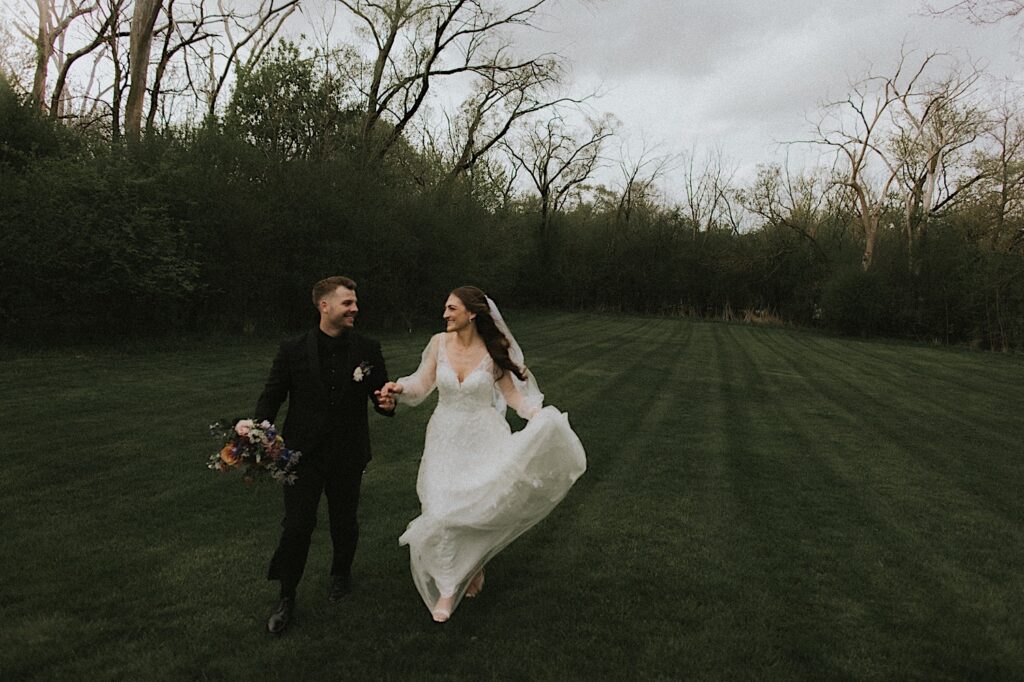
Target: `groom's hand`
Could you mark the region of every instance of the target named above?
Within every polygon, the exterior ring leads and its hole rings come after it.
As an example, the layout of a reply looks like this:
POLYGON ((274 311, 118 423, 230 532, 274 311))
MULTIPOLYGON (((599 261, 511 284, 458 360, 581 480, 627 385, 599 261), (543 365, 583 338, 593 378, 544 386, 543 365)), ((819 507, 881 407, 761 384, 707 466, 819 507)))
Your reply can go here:
POLYGON ((403 392, 403 385, 389 381, 380 389, 374 392, 378 402, 378 406, 385 411, 393 411, 397 404, 397 395, 403 392))
POLYGON ((385 387, 374 392, 377 399, 377 403, 380 408, 386 411, 393 411, 396 407, 396 401, 393 395, 387 391, 387 385, 385 387))

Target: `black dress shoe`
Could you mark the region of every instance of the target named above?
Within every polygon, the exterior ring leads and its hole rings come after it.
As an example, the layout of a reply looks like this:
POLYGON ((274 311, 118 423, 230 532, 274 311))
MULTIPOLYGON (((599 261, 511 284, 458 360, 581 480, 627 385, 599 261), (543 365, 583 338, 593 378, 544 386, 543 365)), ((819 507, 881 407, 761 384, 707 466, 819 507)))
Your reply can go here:
POLYGON ((266 626, 269 633, 277 635, 283 633, 286 629, 291 621, 295 606, 295 602, 294 598, 286 598, 281 598, 275 609, 269 618, 266 626))
POLYGON ((351 579, 347 576, 339 576, 335 575, 331 577, 331 583, 328 596, 329 601, 333 603, 339 601, 347 595, 351 590, 351 579))

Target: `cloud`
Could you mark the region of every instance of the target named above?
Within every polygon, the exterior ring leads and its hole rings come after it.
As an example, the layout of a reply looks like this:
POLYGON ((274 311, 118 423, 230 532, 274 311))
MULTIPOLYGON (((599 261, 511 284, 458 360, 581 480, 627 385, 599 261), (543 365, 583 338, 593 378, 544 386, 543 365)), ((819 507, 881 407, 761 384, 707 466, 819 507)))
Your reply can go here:
POLYGON ((738 0, 715 2, 681 2, 661 0, 599 1, 590 3, 564 1, 558 5, 560 12, 546 16, 549 30, 541 40, 574 60, 578 67, 603 78, 618 79, 639 71, 698 77, 718 69, 767 35, 786 30, 798 18, 812 13, 819 3, 802 0, 795 0, 785 3, 786 15, 776 11, 771 3, 754 3, 738 0))
POLYGON ((1019 45, 1016 26, 1009 24, 978 28, 955 19, 924 17, 918 0, 862 0, 858 2, 794 0, 782 2, 651 0, 598 0, 587 3, 561 0, 540 17, 548 32, 534 34, 520 47, 558 51, 573 61, 572 77, 585 90, 600 82, 607 94, 592 105, 621 119, 625 136, 660 141, 667 150, 678 151, 698 147, 718 147, 751 173, 757 164, 780 160, 785 152, 776 142, 807 138, 812 120, 823 102, 849 93, 850 82, 864 76, 870 69, 891 70, 903 49, 950 51, 965 58, 982 59, 995 75, 1020 75, 1023 69, 1013 53, 1019 45))

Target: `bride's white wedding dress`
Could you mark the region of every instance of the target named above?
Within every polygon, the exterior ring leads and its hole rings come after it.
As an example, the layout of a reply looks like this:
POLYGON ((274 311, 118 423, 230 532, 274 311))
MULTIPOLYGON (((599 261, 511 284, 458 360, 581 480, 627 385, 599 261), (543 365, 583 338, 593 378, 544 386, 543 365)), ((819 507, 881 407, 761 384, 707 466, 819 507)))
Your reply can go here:
POLYGON ((421 402, 437 387, 439 401, 426 429, 425 445, 416 485, 422 512, 399 538, 400 545, 409 545, 413 580, 429 610, 441 596, 461 598, 470 580, 489 560, 520 535, 545 517, 562 499, 587 466, 583 446, 569 425, 567 415, 550 406, 538 410, 515 389, 504 395, 497 387, 492 359, 486 353, 481 363, 460 381, 447 358, 445 334, 437 334, 428 344, 418 371, 397 381, 403 386, 400 403, 414 405, 421 402), (513 433, 505 419, 503 399, 529 422, 523 430, 513 433))

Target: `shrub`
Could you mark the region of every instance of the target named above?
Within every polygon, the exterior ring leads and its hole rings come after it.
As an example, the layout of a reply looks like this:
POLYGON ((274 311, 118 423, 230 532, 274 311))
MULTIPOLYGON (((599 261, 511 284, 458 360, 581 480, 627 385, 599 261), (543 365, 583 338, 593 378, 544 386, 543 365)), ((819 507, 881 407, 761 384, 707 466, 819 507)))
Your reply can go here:
POLYGON ((841 333, 867 335, 875 333, 885 326, 888 308, 889 288, 881 275, 875 271, 864 271, 858 267, 847 267, 839 270, 825 283, 822 296, 822 317, 827 326, 841 333))

